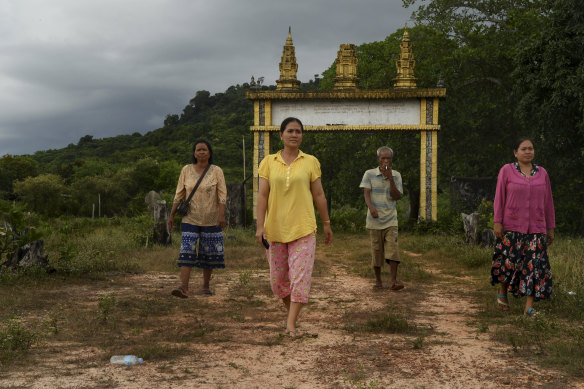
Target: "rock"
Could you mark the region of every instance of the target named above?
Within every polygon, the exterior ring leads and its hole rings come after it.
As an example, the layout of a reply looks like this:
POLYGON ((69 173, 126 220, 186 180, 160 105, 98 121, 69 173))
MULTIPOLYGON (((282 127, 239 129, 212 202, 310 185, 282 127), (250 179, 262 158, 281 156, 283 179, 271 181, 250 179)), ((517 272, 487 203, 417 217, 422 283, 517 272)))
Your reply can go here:
POLYGON ((474 212, 470 214, 460 213, 463 220, 464 229, 466 237, 465 238, 465 242, 469 243, 478 244, 480 240, 479 225, 480 215, 478 212, 474 212))

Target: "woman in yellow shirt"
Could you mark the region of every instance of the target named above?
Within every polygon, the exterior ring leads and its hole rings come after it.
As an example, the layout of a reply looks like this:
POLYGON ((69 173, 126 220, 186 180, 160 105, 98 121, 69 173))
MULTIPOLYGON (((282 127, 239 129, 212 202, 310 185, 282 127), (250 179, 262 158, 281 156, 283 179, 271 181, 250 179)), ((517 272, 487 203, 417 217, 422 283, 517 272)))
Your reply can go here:
POLYGON ((268 156, 261 161, 259 168, 259 188, 257 202, 257 223, 256 238, 261 245, 263 238, 270 242, 267 251, 270 268, 270 280, 272 289, 275 295, 282 300, 288 312, 286 333, 293 337, 300 336, 295 325, 302 305, 308 302, 316 243, 316 223, 313 200, 317 208, 324 225, 325 244, 330 244, 333 238, 325 195, 322 187, 320 165, 316 157, 304 153, 299 149, 303 135, 303 125, 299 119, 290 117, 281 122, 280 136, 285 148, 268 156))

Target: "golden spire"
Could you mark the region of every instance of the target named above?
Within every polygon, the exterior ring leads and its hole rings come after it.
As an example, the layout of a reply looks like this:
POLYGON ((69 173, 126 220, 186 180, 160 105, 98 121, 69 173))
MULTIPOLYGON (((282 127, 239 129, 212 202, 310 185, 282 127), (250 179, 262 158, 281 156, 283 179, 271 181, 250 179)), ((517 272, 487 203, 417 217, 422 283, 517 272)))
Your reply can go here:
POLYGON ((394 88, 416 88, 416 79, 414 76, 415 61, 412 46, 407 29, 407 24, 406 24, 400 47, 400 52, 399 59, 396 63, 397 72, 397 76, 394 80, 394 88))
POLYGON ((297 66, 295 55, 295 50, 292 39, 291 32, 291 27, 289 27, 289 32, 284 46, 280 64, 279 63, 280 77, 277 81, 276 79, 277 86, 276 90, 298 90, 300 82, 296 77, 298 65, 297 66))
POLYGON ((334 79, 334 90, 345 89, 357 89, 359 80, 357 76, 357 63, 358 61, 356 56, 355 45, 351 44, 341 44, 336 61, 336 71, 337 75, 334 79))

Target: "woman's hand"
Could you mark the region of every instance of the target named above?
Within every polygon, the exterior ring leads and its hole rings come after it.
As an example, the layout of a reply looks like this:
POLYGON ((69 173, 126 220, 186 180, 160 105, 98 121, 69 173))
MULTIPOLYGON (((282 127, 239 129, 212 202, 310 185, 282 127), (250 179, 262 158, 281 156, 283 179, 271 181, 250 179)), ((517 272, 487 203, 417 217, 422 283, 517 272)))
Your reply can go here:
POLYGON ((548 229, 546 235, 546 242, 548 246, 552 244, 555 238, 554 233, 554 229, 548 229))
POLYGON ((502 239, 504 234, 503 227, 502 223, 494 223, 494 234, 497 238, 502 239))
POLYGON ((226 208, 226 204, 224 203, 219 203, 219 210, 217 222, 217 226, 221 227, 222 229, 225 228, 226 224, 225 214, 226 208))
POLYGON ((256 230, 256 239, 259 244, 264 248, 262 240, 264 238, 265 232, 265 228, 262 226, 258 226, 256 230))
POLYGON ((226 226, 226 221, 224 213, 222 216, 221 213, 218 217, 218 219, 217 226, 221 227, 223 230, 226 226))
POLYGON ((323 231, 325 236, 325 244, 328 245, 332 243, 333 239, 333 233, 331 228, 330 223, 324 223, 323 227, 323 231))
POLYGON ((175 230, 174 221, 174 216, 179 204, 179 202, 174 202, 172 207, 171 210, 168 221, 168 227, 170 231, 174 231, 175 230))

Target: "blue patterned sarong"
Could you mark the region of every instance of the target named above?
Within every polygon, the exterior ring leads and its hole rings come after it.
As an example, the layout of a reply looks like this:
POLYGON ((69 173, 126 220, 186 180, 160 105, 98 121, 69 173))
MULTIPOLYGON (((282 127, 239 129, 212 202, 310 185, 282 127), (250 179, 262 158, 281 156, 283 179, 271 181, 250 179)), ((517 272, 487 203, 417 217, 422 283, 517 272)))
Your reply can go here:
POLYGON ((223 236, 221 227, 215 226, 198 226, 186 223, 181 223, 182 236, 182 240, 178 262, 178 266, 194 267, 206 269, 225 268, 224 259, 224 251, 223 236))

